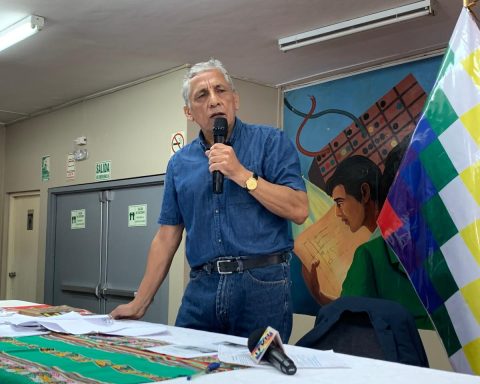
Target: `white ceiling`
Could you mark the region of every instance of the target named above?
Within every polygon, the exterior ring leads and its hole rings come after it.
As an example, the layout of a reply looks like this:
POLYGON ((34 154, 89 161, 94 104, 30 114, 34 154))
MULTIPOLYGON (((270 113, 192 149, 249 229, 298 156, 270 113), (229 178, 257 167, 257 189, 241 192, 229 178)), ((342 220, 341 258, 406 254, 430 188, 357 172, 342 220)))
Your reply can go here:
POLYGON ((278 38, 417 1, 413 0, 71 0, 0 0, 0 30, 28 14, 43 16, 47 24, 40 33, 0 53, 0 123, 8 125, 66 103, 189 63, 193 63, 215 57, 222 60, 233 76, 275 86, 292 84, 374 65, 380 62, 415 55, 446 47, 463 4, 463 0, 436 0, 435 16, 425 17, 282 53, 277 47, 278 38))

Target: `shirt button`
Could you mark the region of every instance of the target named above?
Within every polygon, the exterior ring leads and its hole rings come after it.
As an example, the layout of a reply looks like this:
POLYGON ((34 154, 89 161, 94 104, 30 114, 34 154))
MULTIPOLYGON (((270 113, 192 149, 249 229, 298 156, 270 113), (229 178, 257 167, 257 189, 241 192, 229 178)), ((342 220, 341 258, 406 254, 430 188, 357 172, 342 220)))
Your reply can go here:
POLYGON ((217 209, 215 209, 215 213, 218 214, 219 212, 219 210, 217 209))
POLYGON ((221 243, 223 241, 220 239, 218 239, 218 242, 221 243))

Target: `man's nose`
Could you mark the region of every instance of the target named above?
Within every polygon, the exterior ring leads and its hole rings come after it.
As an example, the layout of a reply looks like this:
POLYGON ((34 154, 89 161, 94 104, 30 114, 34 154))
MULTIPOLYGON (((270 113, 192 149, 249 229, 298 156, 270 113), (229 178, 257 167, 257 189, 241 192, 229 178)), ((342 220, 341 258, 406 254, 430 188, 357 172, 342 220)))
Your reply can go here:
POLYGON ((220 104, 219 103, 220 101, 218 95, 214 92, 213 92, 210 94, 209 103, 211 107, 215 107, 220 104))

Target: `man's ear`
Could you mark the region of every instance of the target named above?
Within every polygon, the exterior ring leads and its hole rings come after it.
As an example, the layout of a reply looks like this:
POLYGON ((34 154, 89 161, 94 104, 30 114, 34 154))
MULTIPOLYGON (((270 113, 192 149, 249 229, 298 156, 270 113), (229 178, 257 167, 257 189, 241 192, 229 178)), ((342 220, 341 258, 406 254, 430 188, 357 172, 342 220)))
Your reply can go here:
POLYGON ((364 182, 361 186, 362 202, 364 204, 371 200, 371 191, 370 186, 368 183, 364 182))
POLYGON ((234 95, 234 100, 235 110, 238 111, 240 107, 240 99, 238 94, 235 90, 234 95))
POLYGON ((184 106, 184 113, 188 120, 193 121, 194 121, 193 114, 192 116, 191 111, 189 107, 188 106, 184 106))

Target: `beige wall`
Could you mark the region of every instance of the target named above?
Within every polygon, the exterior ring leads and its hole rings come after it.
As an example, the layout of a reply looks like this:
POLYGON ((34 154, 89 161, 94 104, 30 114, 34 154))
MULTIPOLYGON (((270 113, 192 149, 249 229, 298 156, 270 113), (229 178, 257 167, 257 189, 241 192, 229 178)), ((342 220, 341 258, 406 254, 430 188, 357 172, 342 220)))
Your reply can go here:
POLYGON ((94 99, 8 127, 6 137, 7 148, 6 155, 6 192, 34 189, 46 190, 48 188, 72 184, 66 181, 65 169, 67 154, 73 150, 74 145, 73 140, 80 136, 87 136, 88 159, 77 163, 77 172, 75 184, 95 182, 95 161, 112 160, 112 179, 119 179, 128 177, 149 175, 164 172, 170 155, 170 135, 178 130, 185 130, 186 124, 181 107, 181 98, 178 85, 183 75, 182 71, 177 71, 162 77, 101 97, 94 99), (43 183, 40 177, 40 158, 45 155, 51 155, 51 180, 43 183))
MULTIPOLYGON (((95 162, 111 159, 112 165, 112 180, 164 173, 170 156, 171 135, 178 131, 186 131, 189 142, 198 135, 198 127, 188 123, 183 113, 183 101, 180 90, 185 67, 165 75, 100 97, 89 99, 66 108, 28 120, 0 130, 0 150, 5 144, 6 150, 0 157, 0 180, 5 181, 1 183, 0 192, 2 197, 7 193, 39 190, 41 199, 39 241, 37 301, 43 302, 45 261, 47 206, 48 188, 95 182, 95 162), (66 180, 66 155, 74 149, 74 139, 86 135, 89 158, 76 163, 76 178, 74 182, 66 180), (47 182, 41 182, 41 157, 50 155, 51 177, 47 182), (5 159, 5 174, 1 175, 5 159)), ((277 125, 278 121, 277 102, 278 90, 237 79, 236 84, 241 98, 240 117, 246 121, 277 125)), ((181 246, 171 269, 169 284, 169 324, 174 322, 182 295, 188 269, 184 259, 184 247, 181 246)), ((2 266, 6 263, 6 249, 2 250, 2 266)), ((4 217, 4 204, 0 204, 0 218, 4 217)), ((0 273, 0 280, 5 281, 3 268, 0 273)), ((5 297, 5 289, 3 285, 0 297, 5 297)))
POLYGON ((280 98, 281 92, 273 88, 248 82, 241 80, 234 80, 235 86, 240 96, 240 109, 238 115, 243 121, 253 123, 271 125, 277 127, 281 127, 281 123, 283 119, 279 109, 278 99, 280 98))

